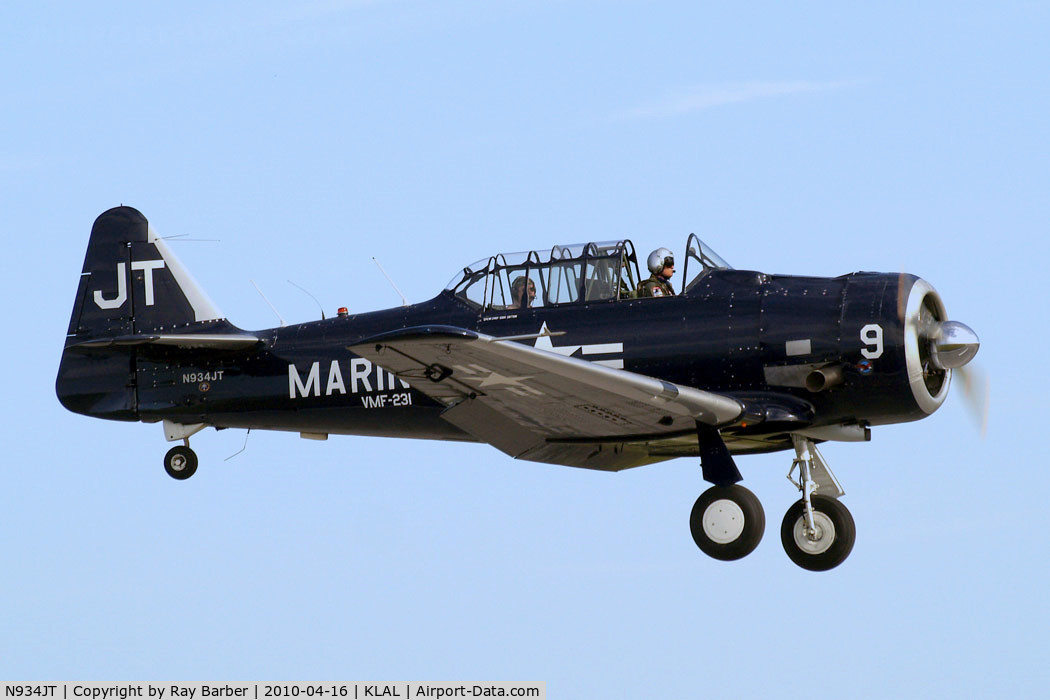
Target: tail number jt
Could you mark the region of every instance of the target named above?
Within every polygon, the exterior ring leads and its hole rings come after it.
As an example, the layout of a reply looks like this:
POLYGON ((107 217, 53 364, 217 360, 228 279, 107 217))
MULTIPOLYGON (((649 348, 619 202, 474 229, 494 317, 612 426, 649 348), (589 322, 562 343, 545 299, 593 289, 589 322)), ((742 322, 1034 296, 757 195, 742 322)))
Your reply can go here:
POLYGON ((863 327, 860 332, 860 336, 861 340, 865 346, 861 351, 862 356, 867 359, 876 359, 882 356, 884 350, 883 333, 882 327, 878 324, 868 324, 863 327))
MULTIPOLYGON (((94 301, 99 308, 108 310, 121 308, 126 302, 128 294, 127 267, 126 263, 121 262, 116 264, 117 286, 117 296, 112 299, 106 299, 101 290, 95 290, 93 294, 94 301)), ((146 260, 131 262, 131 271, 144 271, 145 306, 153 306, 155 301, 153 270, 165 268, 165 262, 161 260, 146 260)))

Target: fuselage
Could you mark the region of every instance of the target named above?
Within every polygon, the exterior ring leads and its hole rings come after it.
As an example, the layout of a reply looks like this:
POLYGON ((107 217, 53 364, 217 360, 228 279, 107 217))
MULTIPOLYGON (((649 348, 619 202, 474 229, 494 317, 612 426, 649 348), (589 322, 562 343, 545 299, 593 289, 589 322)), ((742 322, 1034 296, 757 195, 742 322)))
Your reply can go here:
MULTIPOLYGON (((473 439, 439 417, 445 407, 414 387, 349 351, 346 347, 391 330, 438 324, 474 330, 493 336, 535 336, 545 329, 554 335, 519 342, 684 385, 744 398, 776 397, 781 408, 786 395, 818 426, 851 423, 875 425, 919 419, 929 412, 917 400, 906 357, 906 306, 918 279, 908 275, 859 273, 833 278, 782 276, 737 270, 715 270, 701 278, 683 295, 656 299, 613 299, 569 305, 493 310, 479 308, 445 291, 427 302, 386 310, 338 317, 256 332, 263 344, 252 354, 201 352, 195 361, 185 354, 136 359, 136 418, 148 422, 164 419, 219 427, 271 429, 323 434, 346 434, 464 440, 473 439), (806 388, 806 381, 815 370, 834 367, 837 382, 818 392, 806 388)), ((774 415, 754 424, 732 426, 727 443, 733 451, 763 451, 790 446, 790 440, 747 441, 748 434, 767 436, 779 429, 774 415)))

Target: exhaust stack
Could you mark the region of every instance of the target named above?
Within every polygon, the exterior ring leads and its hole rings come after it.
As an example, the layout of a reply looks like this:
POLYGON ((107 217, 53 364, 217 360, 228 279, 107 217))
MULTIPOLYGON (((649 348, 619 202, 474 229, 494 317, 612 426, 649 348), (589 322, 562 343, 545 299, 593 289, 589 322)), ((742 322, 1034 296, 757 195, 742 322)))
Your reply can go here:
POLYGON ((825 390, 842 383, 843 379, 843 370, 841 365, 829 365, 813 371, 805 378, 805 386, 810 392, 817 393, 825 390))

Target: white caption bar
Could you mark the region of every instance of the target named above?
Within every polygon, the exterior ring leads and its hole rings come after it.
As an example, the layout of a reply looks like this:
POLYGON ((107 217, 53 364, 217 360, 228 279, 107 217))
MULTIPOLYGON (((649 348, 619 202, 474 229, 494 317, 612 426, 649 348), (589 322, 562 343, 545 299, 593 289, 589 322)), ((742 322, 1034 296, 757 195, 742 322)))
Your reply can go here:
POLYGON ((312 683, 37 683, 5 683, 0 700, 11 698, 59 700, 190 700, 242 698, 246 700, 286 700, 290 699, 359 700, 367 698, 396 698, 403 700, 418 698, 441 700, 448 698, 526 698, 546 700, 546 682, 446 683, 404 682, 372 683, 357 682, 347 683, 320 682, 312 683))

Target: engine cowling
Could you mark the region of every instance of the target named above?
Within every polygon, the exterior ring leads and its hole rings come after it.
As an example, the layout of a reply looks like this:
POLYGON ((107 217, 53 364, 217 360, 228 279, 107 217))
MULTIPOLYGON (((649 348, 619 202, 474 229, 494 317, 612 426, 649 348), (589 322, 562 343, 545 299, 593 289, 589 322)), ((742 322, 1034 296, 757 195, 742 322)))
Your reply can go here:
POLYGON ((941 406, 947 396, 953 369, 959 369, 971 361, 979 349, 980 341, 975 332, 964 323, 948 320, 944 304, 936 290, 924 280, 916 278, 908 292, 904 313, 904 336, 906 363, 910 388, 919 407, 927 414, 931 414, 941 406))

